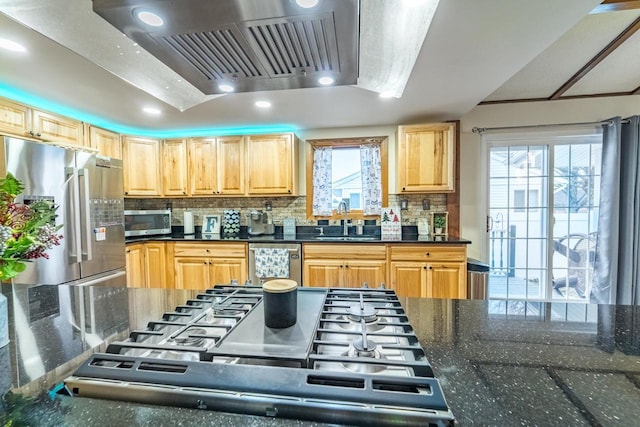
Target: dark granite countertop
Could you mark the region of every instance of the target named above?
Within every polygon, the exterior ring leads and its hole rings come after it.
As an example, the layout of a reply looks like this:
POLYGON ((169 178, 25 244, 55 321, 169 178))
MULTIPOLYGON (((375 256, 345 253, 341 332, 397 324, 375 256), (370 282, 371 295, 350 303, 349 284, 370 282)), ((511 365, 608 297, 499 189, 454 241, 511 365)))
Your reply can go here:
POLYGON ((242 233, 236 236, 229 236, 217 234, 205 234, 197 233, 193 235, 186 235, 179 233, 168 235, 132 237, 126 239, 126 243, 132 243, 150 241, 172 241, 176 242, 209 241, 261 243, 319 243, 323 244, 328 243, 332 244, 359 243, 376 244, 374 243, 413 244, 471 244, 470 240, 454 236, 427 236, 410 233, 404 233, 401 237, 395 238, 383 237, 379 234, 373 234, 360 236, 352 235, 345 237, 334 234, 328 234, 324 236, 318 236, 318 233, 298 233, 294 235, 286 235, 279 233, 272 235, 257 235, 253 236, 246 233, 242 233))
MULTIPOLYGON (((542 303, 518 301, 492 301, 403 298, 402 302, 441 384, 449 405, 460 425, 572 425, 637 425, 640 413, 640 307, 574 303, 542 303)), ((12 402, 0 416, 2 424, 13 417, 37 425, 310 425, 319 424, 293 420, 286 420, 81 398, 55 397, 40 392, 49 390, 71 373, 93 348, 105 348, 105 341, 139 328, 197 293, 187 290, 91 288, 82 290, 65 286, 12 289, 4 284, 2 290, 9 300, 9 345, 0 350, 0 393, 13 388, 12 402), (20 392, 38 396, 33 401, 15 397, 20 392)))

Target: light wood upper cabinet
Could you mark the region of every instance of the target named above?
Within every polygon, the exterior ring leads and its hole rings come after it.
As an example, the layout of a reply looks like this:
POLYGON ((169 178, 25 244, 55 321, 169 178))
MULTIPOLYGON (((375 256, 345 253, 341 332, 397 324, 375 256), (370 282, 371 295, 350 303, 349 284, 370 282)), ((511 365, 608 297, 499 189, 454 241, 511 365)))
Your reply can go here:
POLYGON ((245 148, 244 137, 235 136, 223 137, 217 139, 217 158, 218 180, 218 188, 219 194, 237 195, 241 195, 245 193, 245 148))
POLYGON ((365 282, 370 287, 377 287, 382 283, 386 282, 386 249, 384 245, 344 245, 304 244, 303 249, 303 280, 304 286, 319 287, 337 287, 360 288, 365 282))
POLYGON ((164 140, 162 144, 162 171, 163 195, 180 196, 187 196, 187 143, 186 139, 174 139, 172 140, 164 140))
POLYGON ((121 139, 119 134, 100 128, 85 124, 85 134, 89 137, 87 145, 92 148, 97 149, 100 155, 118 159, 122 159, 122 152, 121 139))
POLYGON ((123 144, 123 156, 124 184, 125 196, 156 196, 161 195, 162 191, 160 152, 160 141, 155 139, 132 137, 124 137, 123 144))
POLYGON ((189 193, 194 196, 207 195, 214 195, 217 191, 217 177, 218 175, 216 155, 217 144, 215 138, 205 138, 203 139, 193 139, 189 140, 188 163, 189 161, 189 193))
POLYGON ((0 131, 7 134, 37 139, 44 141, 76 146, 84 146, 84 131, 82 122, 61 116, 46 112, 37 110, 15 102, 3 99, 0 99, 0 131))
POLYGON ((422 125, 402 126, 398 127, 397 154, 398 193, 444 192, 453 192, 455 188, 454 175, 455 153, 455 123, 436 123, 422 125))
POLYGON ((194 195, 241 195, 245 193, 245 187, 244 182, 245 178, 244 171, 245 157, 244 138, 240 136, 227 137, 194 139, 189 141, 189 194, 194 195))
POLYGON ((248 191, 249 195, 266 194, 296 195, 297 191, 297 175, 296 171, 297 155, 297 140, 293 134, 280 134, 276 135, 258 135, 248 137, 247 147, 248 171, 248 191))
POLYGON ((30 128, 31 110, 27 106, 0 98, 0 132, 20 136, 26 136, 30 128))
POLYGON ((58 142, 78 146, 84 146, 83 126, 81 122, 75 120, 45 112, 33 110, 32 123, 32 132, 39 138, 45 141, 58 142))

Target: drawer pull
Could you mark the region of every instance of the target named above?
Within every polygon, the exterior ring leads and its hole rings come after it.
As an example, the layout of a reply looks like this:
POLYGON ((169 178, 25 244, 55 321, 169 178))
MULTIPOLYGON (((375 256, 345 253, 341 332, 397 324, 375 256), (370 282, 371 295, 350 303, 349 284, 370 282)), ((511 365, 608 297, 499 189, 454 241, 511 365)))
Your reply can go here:
POLYGON ((427 251, 426 256, 430 256, 430 253, 428 252, 427 251))

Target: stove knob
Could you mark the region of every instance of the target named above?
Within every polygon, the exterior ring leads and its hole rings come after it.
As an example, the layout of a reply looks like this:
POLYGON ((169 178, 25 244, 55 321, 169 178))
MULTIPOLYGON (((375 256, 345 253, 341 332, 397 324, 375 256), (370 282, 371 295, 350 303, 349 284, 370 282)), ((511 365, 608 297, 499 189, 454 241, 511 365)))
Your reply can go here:
POLYGON ((251 286, 252 284, 251 280, 249 279, 248 278, 245 282, 245 286, 251 286))
POLYGON ((238 280, 236 279, 231 279, 230 285, 233 286, 237 286, 238 284, 238 280))
POLYGON ((368 288, 369 286, 368 287, 368 282, 363 282, 362 287, 363 288, 368 288))
POLYGON ((383 282, 381 282, 379 288, 382 289, 386 289, 385 283, 383 282))

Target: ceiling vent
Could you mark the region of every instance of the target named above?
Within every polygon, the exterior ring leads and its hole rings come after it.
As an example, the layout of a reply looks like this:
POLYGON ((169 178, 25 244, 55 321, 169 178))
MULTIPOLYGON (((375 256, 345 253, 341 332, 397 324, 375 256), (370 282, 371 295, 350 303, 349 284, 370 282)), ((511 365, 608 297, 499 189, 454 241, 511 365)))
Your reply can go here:
POLYGON ((358 76, 359 4, 358 0, 322 0, 314 9, 303 9, 290 0, 218 0, 214 1, 186 0, 167 1, 93 0, 93 10, 204 93, 209 94, 220 94, 219 84, 231 84, 236 92, 246 92, 318 87, 320 77, 332 77, 337 85, 356 85, 358 76), (147 26, 135 17, 140 10, 148 10, 161 17, 165 24, 161 27, 147 26))

